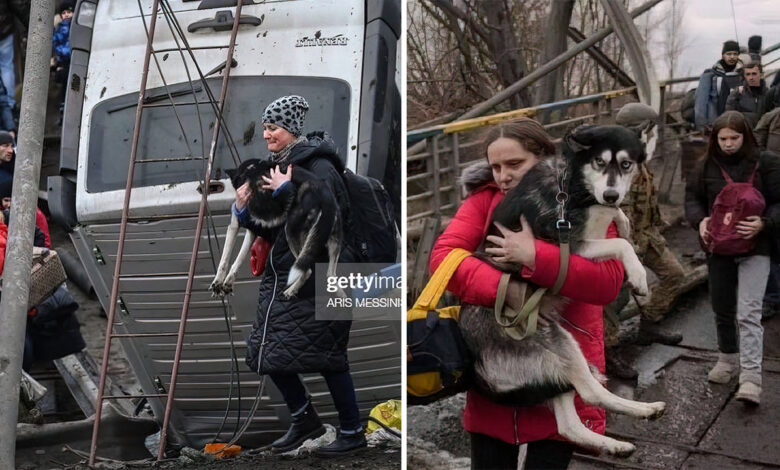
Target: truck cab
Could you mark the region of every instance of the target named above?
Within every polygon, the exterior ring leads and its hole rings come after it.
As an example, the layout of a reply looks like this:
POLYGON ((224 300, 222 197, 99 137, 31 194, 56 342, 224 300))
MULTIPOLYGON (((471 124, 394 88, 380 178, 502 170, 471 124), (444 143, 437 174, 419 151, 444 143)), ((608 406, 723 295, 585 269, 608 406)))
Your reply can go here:
MULTIPOLYGON (((182 443, 199 446, 209 441, 224 422, 226 430, 247 418, 260 378, 243 364, 245 341, 255 317, 258 278, 252 277, 247 266, 241 271, 227 303, 211 297, 208 287, 215 273, 235 193, 225 172, 243 160, 268 156, 260 116, 265 106, 280 95, 301 94, 310 106, 303 132, 324 131, 331 135, 347 168, 381 180, 393 197, 400 220, 400 107, 399 74, 400 0, 244 0, 223 113, 224 130, 220 133, 209 183, 208 218, 202 232, 170 432, 182 443), (239 357, 240 413, 233 359, 239 357)), ((173 19, 158 15, 140 129, 136 164, 121 272, 115 332, 119 333, 177 332, 206 165, 216 118, 214 102, 220 94, 237 0, 171 0, 173 19), (176 25, 184 31, 189 51, 170 31, 176 25)), ((54 221, 66 227, 103 308, 108 312, 121 218, 152 0, 133 1, 79 0, 71 28, 72 57, 62 129, 59 175, 48 178, 49 206, 54 221)), ((361 412, 367 413, 376 403, 401 396, 400 317, 395 321, 354 321, 348 354, 361 412)), ((168 389, 176 337, 121 338, 120 342, 144 392, 152 395, 168 389)), ((257 444, 270 441, 288 428, 289 414, 278 391, 267 381, 261 404, 242 442, 257 444)), ((322 376, 308 376, 304 379, 322 416, 335 422, 336 413, 322 376)), ((161 423, 166 400, 149 399, 155 416, 161 423)))

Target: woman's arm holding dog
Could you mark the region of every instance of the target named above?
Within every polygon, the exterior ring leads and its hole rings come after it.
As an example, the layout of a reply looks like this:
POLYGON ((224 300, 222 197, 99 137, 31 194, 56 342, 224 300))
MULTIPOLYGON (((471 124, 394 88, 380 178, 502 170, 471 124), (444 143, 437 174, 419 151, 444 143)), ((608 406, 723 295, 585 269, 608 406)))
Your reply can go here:
MULTIPOLYGON (((460 248, 473 252, 479 247, 485 236, 485 228, 489 214, 493 193, 489 191, 484 191, 474 194, 466 199, 444 232, 437 240, 433 247, 429 261, 429 269, 433 273, 449 252, 456 248, 460 248)), ((474 257, 468 257, 461 263, 446 288, 460 298, 463 302, 477 305, 492 306, 495 302, 498 283, 502 273, 487 263, 474 257)))
MULTIPOLYGON (((575 255, 570 255, 568 273, 559 294, 573 300, 598 305, 606 305, 616 298, 623 282, 624 270, 622 263, 616 260, 594 261, 575 255)), ((535 269, 523 268, 522 276, 532 283, 544 287, 552 287, 557 279, 560 262, 560 248, 553 243, 537 240, 535 242, 536 254, 535 269)), ((617 229, 613 223, 608 229, 607 238, 617 238, 617 229)))

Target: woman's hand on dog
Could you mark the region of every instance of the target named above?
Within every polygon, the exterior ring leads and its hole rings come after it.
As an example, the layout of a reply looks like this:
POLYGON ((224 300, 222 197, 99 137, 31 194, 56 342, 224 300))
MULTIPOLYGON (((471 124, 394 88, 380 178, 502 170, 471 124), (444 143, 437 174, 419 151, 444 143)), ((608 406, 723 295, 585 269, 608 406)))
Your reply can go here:
POLYGON ((275 168, 271 169, 270 173, 270 177, 262 176, 262 178, 266 184, 262 186, 262 189, 276 190, 286 182, 291 180, 291 171, 292 165, 288 165, 286 173, 282 173, 278 164, 275 168))
POLYGON ((241 211, 246 205, 251 195, 251 190, 249 186, 249 182, 247 181, 236 190, 236 198, 235 205, 237 211, 241 211))
POLYGON ((764 222, 760 216, 750 216, 743 220, 737 223, 736 228, 737 233, 745 239, 750 239, 755 237, 763 230, 764 226, 764 222))
POLYGON ((704 242, 709 242, 710 236, 710 232, 708 227, 710 219, 710 217, 705 217, 700 223, 698 228, 700 237, 704 242))
POLYGON ((488 235, 487 240, 497 246, 485 248, 485 251, 492 256, 496 262, 512 263, 525 266, 531 270, 535 269, 535 242, 534 235, 530 226, 524 216, 521 216, 521 231, 515 232, 496 222, 495 225, 503 236, 488 235))

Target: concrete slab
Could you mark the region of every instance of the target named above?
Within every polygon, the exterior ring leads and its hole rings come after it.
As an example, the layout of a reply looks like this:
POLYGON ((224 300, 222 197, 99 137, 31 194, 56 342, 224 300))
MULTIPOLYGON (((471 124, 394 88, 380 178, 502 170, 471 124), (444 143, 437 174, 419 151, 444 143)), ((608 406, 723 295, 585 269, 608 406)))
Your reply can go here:
POLYGON ((687 452, 670 446, 655 444, 657 443, 633 442, 638 447, 634 454, 627 458, 616 458, 605 456, 601 456, 595 459, 586 457, 582 458, 578 456, 576 460, 578 464, 585 463, 585 459, 590 460, 588 463, 589 467, 582 467, 571 465, 568 470, 584 468, 600 469, 615 468, 638 468, 649 470, 663 470, 679 468, 688 456, 687 452))
POLYGON ((715 321, 710 302, 706 284, 687 295, 681 297, 676 308, 662 324, 671 331, 679 331, 683 336, 683 340, 679 345, 685 347, 717 351, 717 343, 715 331, 715 321))
POLYGON ((727 469, 752 470, 764 470, 769 468, 763 465, 751 463, 736 459, 718 455, 708 454, 692 454, 684 463, 680 470, 704 470, 727 469))
POLYGON ((703 439, 700 445, 703 449, 712 450, 726 453, 731 456, 769 464, 780 465, 780 452, 777 441, 778 425, 780 419, 780 373, 764 371, 763 377, 762 404, 758 407, 751 407, 732 399, 727 404, 703 439))
POLYGON ((706 382, 706 372, 714 364, 684 357, 666 367, 658 376, 656 382, 646 388, 636 390, 635 399, 643 401, 666 401, 667 407, 665 415, 656 421, 639 420, 627 416, 608 413, 608 432, 621 436, 652 436, 652 440, 695 446, 707 430, 725 404, 733 390, 733 385, 714 385, 706 382))

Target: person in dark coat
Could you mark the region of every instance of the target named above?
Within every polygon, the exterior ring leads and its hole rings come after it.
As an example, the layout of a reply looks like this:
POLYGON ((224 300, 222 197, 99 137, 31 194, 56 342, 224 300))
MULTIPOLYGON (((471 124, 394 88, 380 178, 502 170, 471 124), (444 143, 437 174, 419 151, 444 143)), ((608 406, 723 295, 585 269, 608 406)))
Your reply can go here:
POLYGON ((735 182, 748 182, 753 175, 752 183, 762 194, 767 205, 763 216, 752 216, 736 222, 737 233, 746 239, 757 238, 755 247, 751 252, 730 256, 711 253, 707 254, 711 302, 715 317, 719 351, 719 360, 708 375, 708 380, 717 383, 727 383, 739 373, 740 386, 735 398, 756 405, 760 403, 763 330, 761 323, 762 301, 769 274, 771 244, 777 239, 780 226, 780 156, 772 152, 760 150, 745 117, 736 111, 727 111, 714 122, 707 153, 695 173, 686 182, 685 215, 691 226, 698 229, 700 238, 705 242, 710 239, 710 217, 717 196, 727 183, 722 173, 726 173, 735 182))
POLYGON ((2 183, 13 179, 15 160, 14 139, 10 132, 4 131, 0 131, 0 183, 2 183))
POLYGON ((725 111, 726 103, 731 89, 739 85, 741 78, 739 74, 741 67, 738 59, 740 50, 737 41, 728 40, 723 44, 722 53, 722 58, 711 67, 705 70, 701 75, 695 96, 695 124, 697 129, 705 130, 712 124, 715 119, 725 111))
POLYGON ((61 85, 60 94, 60 112, 62 113, 67 89, 66 86, 68 78, 71 55, 71 48, 69 40, 69 35, 75 4, 75 0, 62 0, 59 5, 57 12, 61 18, 60 23, 54 28, 52 40, 52 48, 53 52, 52 65, 54 72, 54 81, 61 85))
MULTIPOLYGON (((260 375, 267 374, 282 394, 292 415, 292 425, 284 436, 272 443, 272 448, 278 451, 289 451, 301 445, 305 440, 321 436, 325 430, 298 373, 320 372, 325 379, 339 415, 340 429, 336 441, 317 449, 316 453, 325 456, 339 455, 367 445, 360 421, 356 397, 347 357, 347 347, 351 322, 319 319, 315 315, 315 276, 311 275, 294 298, 285 298, 282 293, 286 287, 286 280, 295 260, 286 240, 283 227, 275 230, 267 230, 252 221, 245 206, 252 192, 248 183, 237 189, 233 210, 241 224, 273 244, 262 274, 256 320, 247 342, 247 365, 260 375)), ((301 135, 308 104, 303 97, 293 95, 279 98, 267 106, 262 116, 265 140, 271 153, 269 158, 275 163, 302 167, 321 177, 336 197, 342 212, 348 211, 347 192, 341 177, 344 167, 331 138, 324 131, 301 135)), ((263 189, 273 189, 276 197, 296 190, 290 178, 290 166, 283 174, 277 165, 263 189)), ((346 243, 342 248, 339 263, 353 262, 358 259, 346 243)))
POLYGON ((743 84, 731 90, 726 103, 726 110, 733 110, 741 112, 746 117, 751 129, 755 129, 762 116, 769 108, 767 101, 768 89, 762 77, 762 68, 760 64, 756 62, 752 62, 745 65, 742 70, 744 79, 743 84))
POLYGON ((0 95, 0 107, 13 109, 16 103, 14 98, 16 89, 14 55, 14 50, 16 31, 16 25, 17 21, 26 28, 29 22, 30 0, 5 0, 0 3, 0 79, 7 93, 0 95))

